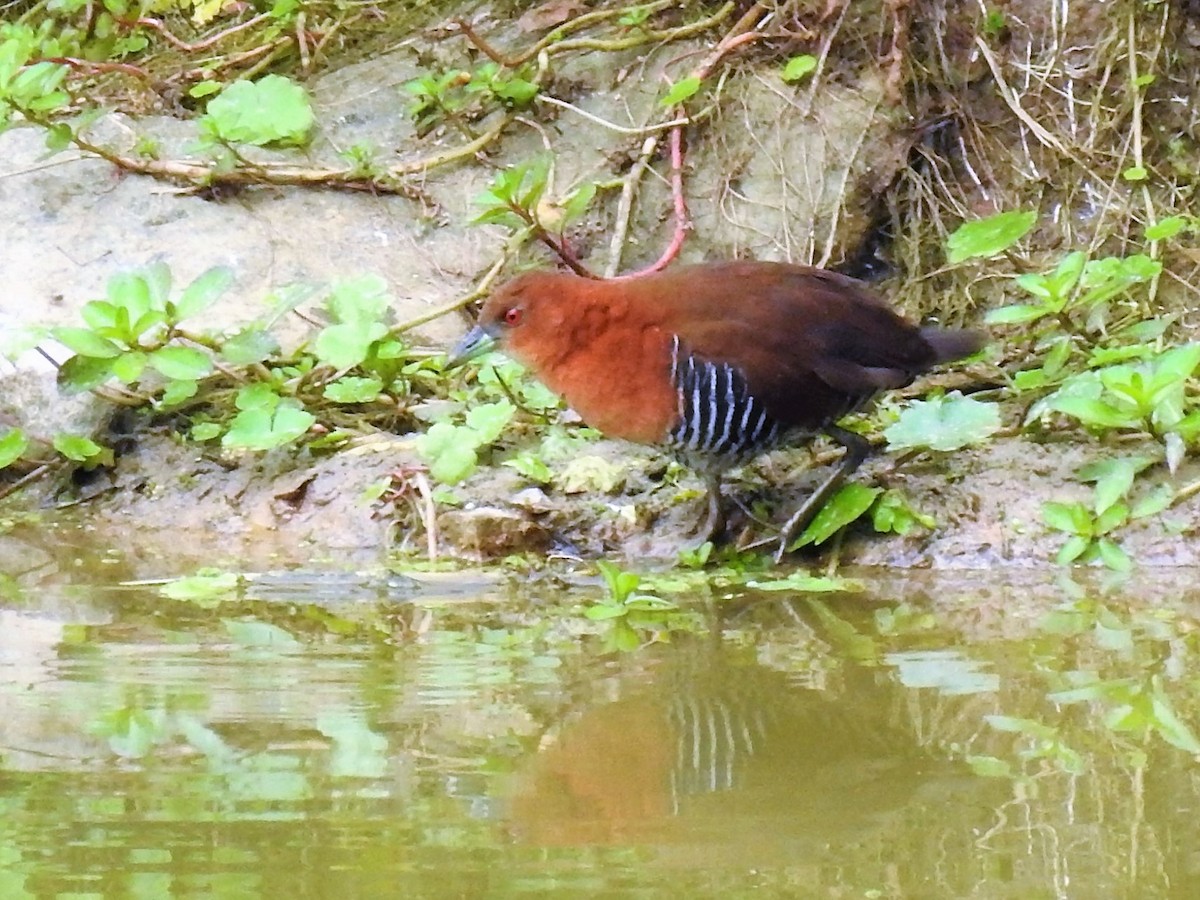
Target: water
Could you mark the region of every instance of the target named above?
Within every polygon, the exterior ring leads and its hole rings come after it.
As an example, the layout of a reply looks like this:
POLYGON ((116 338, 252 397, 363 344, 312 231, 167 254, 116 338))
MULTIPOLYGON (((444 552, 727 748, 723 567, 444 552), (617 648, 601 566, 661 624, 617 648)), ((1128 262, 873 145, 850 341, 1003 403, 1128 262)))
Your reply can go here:
POLYGON ((151 585, 119 587, 129 573, 113 562, 29 567, 5 585, 0 610, 0 897, 501 897, 510 896, 1117 897, 1200 896, 1195 594, 1186 574, 1107 587, 1042 578, 868 579, 865 592, 814 596, 695 585, 674 596, 680 608, 593 621, 581 611, 604 598, 600 585, 574 573, 499 581, 489 578, 279 573, 172 601, 151 585))

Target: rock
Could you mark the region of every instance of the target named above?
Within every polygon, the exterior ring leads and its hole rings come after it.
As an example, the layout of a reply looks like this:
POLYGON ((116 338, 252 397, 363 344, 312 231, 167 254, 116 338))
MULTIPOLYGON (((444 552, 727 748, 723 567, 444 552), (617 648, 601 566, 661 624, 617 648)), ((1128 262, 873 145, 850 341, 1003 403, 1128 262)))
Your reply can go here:
POLYGON ((438 517, 439 540, 455 554, 485 560, 518 553, 543 552, 552 544, 549 530, 526 514, 514 510, 488 506, 471 508, 451 509, 441 512, 438 517))

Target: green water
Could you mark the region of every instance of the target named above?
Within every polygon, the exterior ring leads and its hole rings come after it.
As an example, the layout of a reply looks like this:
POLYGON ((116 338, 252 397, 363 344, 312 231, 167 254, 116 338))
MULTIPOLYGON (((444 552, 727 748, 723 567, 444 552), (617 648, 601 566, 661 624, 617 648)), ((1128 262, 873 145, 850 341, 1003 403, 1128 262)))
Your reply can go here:
POLYGON ((872 576, 864 593, 809 596, 696 586, 674 596, 681 608, 640 621, 593 621, 581 613, 603 593, 582 571, 497 582, 469 577, 274 573, 213 597, 169 601, 153 586, 120 586, 120 565, 14 571, 11 559, 0 621, 0 897, 504 897, 508 896, 1117 897, 1200 896, 1196 591, 1185 576, 1106 587, 982 574, 916 581, 872 576))

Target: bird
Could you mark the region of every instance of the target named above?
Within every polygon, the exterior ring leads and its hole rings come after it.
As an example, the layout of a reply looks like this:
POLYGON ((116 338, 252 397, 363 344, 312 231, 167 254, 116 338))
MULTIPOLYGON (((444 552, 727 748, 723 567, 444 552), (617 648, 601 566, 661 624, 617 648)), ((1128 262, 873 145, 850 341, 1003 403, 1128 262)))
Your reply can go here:
POLYGON ((482 304, 476 323, 449 353, 448 364, 459 364, 493 347, 521 363, 576 411, 584 422, 607 436, 664 447, 703 477, 707 486, 707 510, 701 539, 715 538, 725 528, 720 481, 727 470, 777 447, 804 445, 822 433, 846 449, 839 465, 782 527, 775 559, 781 561, 790 543, 872 450, 866 438, 838 426, 838 419, 861 408, 880 391, 902 387, 933 367, 974 354, 985 345, 980 331, 917 326, 897 313, 864 283, 835 271, 794 263, 742 260, 683 265, 636 277, 598 279, 552 270, 530 270, 500 285, 482 304))

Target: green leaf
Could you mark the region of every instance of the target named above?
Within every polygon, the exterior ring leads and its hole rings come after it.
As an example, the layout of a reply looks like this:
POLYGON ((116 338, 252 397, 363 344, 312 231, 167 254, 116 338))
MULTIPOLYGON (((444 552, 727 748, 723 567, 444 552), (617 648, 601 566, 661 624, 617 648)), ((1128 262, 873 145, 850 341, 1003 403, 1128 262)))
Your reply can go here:
POLYGON ((262 409, 273 410, 278 406, 281 400, 280 396, 273 390, 271 385, 263 382, 255 382, 240 389, 235 398, 235 406, 240 410, 262 409))
POLYGON ((158 591, 166 598, 179 601, 194 602, 206 607, 210 607, 223 600, 237 599, 237 592, 241 579, 238 574, 210 569, 203 569, 195 575, 177 578, 163 585, 158 591))
POLYGON ((818 58, 809 54, 802 54, 790 58, 784 67, 781 77, 785 82, 792 83, 799 81, 817 69, 818 58))
POLYGON ((112 376, 113 359, 101 359, 84 356, 74 356, 65 361, 60 367, 58 374, 58 385, 65 393, 74 394, 93 389, 109 380, 112 376))
POLYGON ((1125 497, 1132 485, 1136 475, 1152 464, 1153 460, 1147 457, 1124 457, 1115 459, 1104 460, 1084 466, 1077 472, 1082 481, 1095 482, 1094 509, 1096 514, 1101 514, 1118 501, 1125 497))
POLYGON ((585 212, 597 193, 597 186, 595 182, 586 182, 575 189, 562 203, 563 217, 563 226, 575 221, 585 212))
POLYGON ((1077 419, 1085 425, 1107 428, 1137 428, 1142 424, 1139 418, 1119 410, 1103 400, 1077 396, 1053 396, 1047 400, 1047 407, 1077 419))
POLYGON ((416 441, 417 452, 430 468, 430 474, 439 482, 450 485, 457 484, 474 472, 477 464, 478 434, 473 430, 443 422, 435 424, 416 441))
POLYGON ((767 581, 752 580, 747 582, 747 587, 761 591, 793 591, 803 593, 819 593, 860 592, 865 589, 862 582, 842 577, 830 577, 814 576, 802 571, 796 571, 783 578, 767 581))
POLYGON ((931 530, 936 524, 934 517, 915 511, 898 490, 891 489, 884 492, 872 508, 872 523, 876 531, 882 533, 891 532, 904 536, 912 532, 918 525, 931 530))
POLYGON ((53 445, 55 450, 72 461, 81 462, 86 462, 102 454, 105 449, 90 439, 84 436, 65 434, 57 434, 53 439, 53 445))
POLYGON ((517 207, 532 216, 540 199, 548 184, 551 157, 543 155, 516 165, 496 173, 487 191, 472 202, 485 207, 484 213, 472 220, 472 225, 496 221, 522 228, 526 223, 521 217, 516 215, 511 207, 517 207))
POLYGON ((1080 535, 1073 535, 1066 542, 1056 555, 1055 560, 1059 565, 1067 565, 1075 561, 1091 547, 1091 538, 1080 535))
POLYGON ((1131 519, 1139 519, 1158 514, 1171 506, 1176 495, 1170 485, 1163 484, 1158 486, 1135 503, 1129 515, 1131 519))
POLYGON ((1063 258, 1055 269, 1047 278, 1047 283, 1050 288, 1052 296, 1060 299, 1077 284, 1080 279, 1088 261, 1088 254, 1082 251, 1072 251, 1063 258))
POLYGON ((1128 168, 1122 172, 1122 178, 1127 181, 1136 182, 1144 181, 1148 179, 1148 172, 1146 168, 1142 166, 1134 166, 1128 168))
POLYGON ((1160 262, 1143 254, 1135 254, 1125 258, 1107 257, 1089 262, 1085 268, 1080 282, 1086 292, 1080 299, 1080 304, 1093 305, 1126 292, 1131 286, 1151 280, 1161 272, 1162 266, 1160 262))
POLYGON ((220 355, 224 360, 234 365, 246 366, 264 361, 280 351, 280 345, 274 335, 259 326, 251 325, 243 329, 221 343, 220 355))
POLYGON ((913 449, 929 449, 941 451, 953 451, 985 440, 1000 428, 999 404, 982 402, 962 395, 958 391, 926 401, 914 401, 904 408, 895 422, 884 431, 889 447, 896 450, 913 449))
POLYGON ((82 356, 97 359, 114 359, 122 354, 122 348, 109 339, 100 336, 88 329, 73 327, 58 327, 51 330, 53 337, 74 352, 82 356))
POLYGON ((218 93, 224 86, 222 82, 215 80, 207 80, 199 82, 191 87, 188 91, 188 95, 196 99, 200 99, 218 93))
POLYGON ((182 380, 195 381, 209 374, 213 369, 212 361, 207 354, 195 348, 175 345, 167 345, 149 354, 149 364, 155 369, 168 378, 182 380))
POLYGON ((1021 324, 1037 320, 1051 314, 1051 310, 1045 306, 1020 304, 1001 307, 990 311, 986 314, 984 320, 986 324, 1021 324))
POLYGON ((1096 543, 1096 551, 1100 559, 1107 568, 1119 572, 1129 572, 1132 568, 1132 561, 1126 553, 1114 542, 1108 538, 1100 538, 1096 543))
POLYGON ((172 409, 198 394, 199 386, 195 380, 171 380, 166 386, 156 408, 163 409, 172 409))
POLYGON ((174 315, 171 320, 172 324, 197 315, 205 310, 232 286, 234 279, 233 271, 227 267, 219 266, 206 270, 188 285, 174 305, 174 315))
POLYGON ((1058 377, 1064 369, 1073 349, 1070 340, 1056 340, 1052 350, 1046 355, 1042 369, 1049 379, 1058 377))
POLYGON ((94 331, 98 332, 117 328, 118 322, 118 307, 111 303, 103 300, 94 300, 85 304, 80 311, 81 316, 87 325, 94 331))
POLYGON ((527 224, 523 219, 512 211, 504 207, 497 206, 481 213, 470 220, 470 224, 477 225, 495 224, 514 229, 522 228, 527 224))
POLYGON ((1176 379, 1182 380, 1191 377, 1200 362, 1200 343, 1191 343, 1168 350, 1155 360, 1154 367, 1156 375, 1160 373, 1176 379))
POLYGON ((125 384, 131 384, 140 378, 149 360, 149 355, 141 351, 130 351, 123 354, 112 362, 110 369, 112 375, 125 384))
POLYGON ((474 431, 478 436, 478 440, 481 445, 490 444, 497 439, 511 420, 515 412, 515 408, 507 399, 497 402, 478 405, 468 411, 465 418, 466 426, 474 431))
POLYGON ((617 565, 606 560, 598 560, 596 566, 605 582, 609 597, 612 602, 624 605, 629 598, 641 583, 642 579, 638 573, 624 570, 617 565))
POLYGON ((1106 534, 1126 524, 1129 519, 1129 507, 1123 502, 1116 502, 1099 514, 1092 522, 1092 533, 1097 536, 1106 534))
POLYGON ((381 322, 355 321, 327 326, 318 335, 314 343, 314 351, 321 362, 338 370, 349 369, 362 363, 369 356, 371 345, 387 335, 389 329, 381 322))
POLYGON ((619 24, 626 27, 635 27, 640 26, 647 21, 654 8, 649 4, 639 6, 635 6, 628 9, 618 20, 619 24))
POLYGON ((172 281, 171 271, 168 265, 161 261, 155 261, 142 268, 138 273, 146 285, 147 295, 149 302, 149 309, 164 310, 169 297, 172 281))
POLYGON ((1178 215, 1162 219, 1146 227, 1144 234, 1146 239, 1152 241, 1166 239, 1173 237, 1182 231, 1188 224, 1189 220, 1187 216, 1178 215))
POLYGON ((993 756, 968 755, 964 757, 964 761, 974 774, 982 777, 1005 778, 1011 778, 1014 774, 1011 764, 1006 761, 993 756))
POLYGON ((11 428, 0 440, 0 469, 7 468, 20 459, 29 445, 28 439, 23 430, 19 428, 11 428))
POLYGON ((133 324, 152 309, 151 298, 151 288, 145 277, 140 272, 118 272, 109 279, 106 286, 106 295, 113 305, 124 310, 126 315, 125 328, 131 328, 133 324))
POLYGON ((1178 717, 1171 706, 1167 697, 1156 683, 1151 702, 1151 708, 1156 732, 1167 742, 1193 756, 1200 755, 1200 742, 1184 721, 1178 717))
POLYGON ((810 544, 820 545, 846 526, 859 518, 867 511, 882 492, 881 488, 867 486, 854 482, 844 486, 824 505, 790 549, 794 549, 810 544))
POLYGON ((629 611, 623 604, 613 603, 598 603, 585 608, 584 615, 591 620, 600 621, 608 620, 626 616, 629 611))
MULTIPOLYGON (((275 407, 259 406, 244 409, 235 416, 222 440, 222 446, 235 449, 268 450, 292 442, 305 434, 316 421, 316 417, 290 402, 282 402, 277 399, 275 407)), ((238 396, 245 393, 245 388, 238 396)))
POLYGON ((371 273, 360 276, 341 280, 334 284, 326 304, 329 311, 338 322, 368 325, 383 322, 390 311, 391 300, 386 279, 376 274, 371 273))
POLYGON ((490 86, 496 96, 518 107, 528 105, 539 92, 538 84, 519 77, 513 77, 505 80, 494 80, 490 86))
POLYGON ((973 258, 989 258, 999 254, 1014 244, 1032 228, 1037 219, 1036 211, 1019 211, 1015 210, 997 214, 985 219, 964 223, 950 235, 947 241, 947 252, 948 260, 952 265, 973 258))
POLYGON ((164 324, 167 320, 166 310, 151 309, 140 315, 130 325, 128 330, 127 343, 134 344, 141 338, 153 329, 164 324))
POLYGON ((1093 520, 1091 514, 1083 504, 1076 502, 1065 503, 1061 502, 1049 501, 1042 504, 1042 512, 1043 520, 1047 526, 1056 530, 1072 534, 1088 537, 1092 535, 1093 520))
POLYGON ((528 480, 541 485, 548 484, 552 478, 552 472, 543 460, 529 453, 524 453, 506 461, 502 465, 512 468, 528 480))
POLYGON ((696 94, 701 85, 702 81, 699 77, 689 77, 673 83, 667 94, 659 101, 660 105, 666 107, 679 104, 696 94))
POLYGON ((347 376, 327 384, 323 392, 323 397, 334 402, 346 404, 371 402, 379 397, 383 384, 378 377, 355 377, 347 376))
POLYGON ((210 422, 201 422, 194 424, 189 434, 193 441, 200 442, 208 441, 220 436, 222 429, 218 423, 210 422))
POLYGON ((314 123, 314 116, 306 91, 298 84, 282 76, 271 74, 255 82, 237 81, 208 103, 205 121, 217 136, 225 141, 255 144, 304 144, 314 123))

